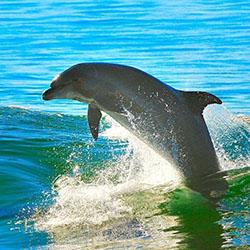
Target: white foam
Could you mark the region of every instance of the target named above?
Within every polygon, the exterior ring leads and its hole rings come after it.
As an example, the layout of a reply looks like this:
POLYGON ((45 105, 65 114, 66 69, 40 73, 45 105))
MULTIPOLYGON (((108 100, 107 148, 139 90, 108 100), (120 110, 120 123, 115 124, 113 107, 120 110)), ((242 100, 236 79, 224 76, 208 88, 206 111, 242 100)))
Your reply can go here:
MULTIPOLYGON (((105 131, 103 135, 110 138, 126 139, 129 143, 125 154, 120 157, 115 163, 99 172, 90 185, 80 180, 78 176, 72 177, 63 176, 58 179, 55 184, 55 189, 57 193, 54 204, 49 209, 46 214, 38 219, 36 223, 37 230, 52 230, 59 226, 79 224, 84 225, 99 225, 105 222, 119 218, 130 213, 131 208, 126 205, 123 200, 123 195, 133 192, 135 192, 162 185, 168 185, 169 188, 172 188, 180 183, 180 178, 176 170, 164 159, 145 144, 133 136, 127 131, 112 120, 108 120, 111 124, 111 128, 105 131)), ((72 171, 78 174, 77 166, 72 171)))
MULTIPOLYGON (((171 182, 180 182, 180 176, 178 172, 174 166, 173 166, 166 160, 151 148, 147 145, 134 136, 127 130, 116 122, 111 118, 108 118, 108 120, 112 125, 112 127, 104 132, 103 135, 109 138, 113 138, 120 139, 128 141, 128 145, 126 154, 120 158, 119 165, 124 169, 128 169, 132 172, 128 176, 128 180, 133 174, 133 179, 139 183, 143 185, 147 185, 152 186, 162 185, 171 182)), ((123 169, 118 168, 119 172, 123 169)))
POLYGON ((7 107, 14 109, 28 110, 32 109, 30 108, 32 107, 27 106, 12 105, 10 105, 7 107))

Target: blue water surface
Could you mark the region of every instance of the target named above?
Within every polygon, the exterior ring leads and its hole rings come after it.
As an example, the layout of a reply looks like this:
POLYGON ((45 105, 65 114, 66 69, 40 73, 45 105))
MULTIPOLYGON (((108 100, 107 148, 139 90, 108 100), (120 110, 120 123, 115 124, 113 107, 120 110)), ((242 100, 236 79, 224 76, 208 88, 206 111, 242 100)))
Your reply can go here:
POLYGON ((48 85, 53 77, 75 63, 97 61, 118 63, 132 65, 148 72, 174 87, 185 90, 203 90, 211 92, 219 96, 230 110, 236 113, 250 114, 250 105, 249 101, 250 55, 250 5, 248 0, 238 1, 191 1, 187 0, 173 1, 84 1, 62 1, 2 0, 0 6, 0 89, 1 105, 19 105, 41 110, 52 110, 72 112, 82 109, 82 105, 71 106, 69 111, 64 101, 56 106, 51 107, 43 102, 40 98, 41 93, 48 85))

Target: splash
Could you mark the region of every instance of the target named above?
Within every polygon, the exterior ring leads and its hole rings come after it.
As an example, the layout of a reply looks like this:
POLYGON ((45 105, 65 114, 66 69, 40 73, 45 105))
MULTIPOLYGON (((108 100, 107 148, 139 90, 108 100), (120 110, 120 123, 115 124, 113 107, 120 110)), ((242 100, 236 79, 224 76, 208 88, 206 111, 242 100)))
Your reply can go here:
MULTIPOLYGON (((102 136, 111 139, 115 138, 118 142, 126 140, 128 144, 124 154, 119 157, 116 161, 98 172, 91 183, 86 183, 81 180, 81 176, 78 171, 79 165, 73 166, 73 176, 61 176, 54 184, 54 188, 57 193, 54 204, 45 214, 37 220, 36 225, 38 230, 52 231, 61 226, 73 226, 80 225, 86 227, 96 225, 101 225, 106 222, 122 218, 131 215, 131 208, 124 201, 123 197, 127 194, 149 189, 158 186, 165 185, 166 189, 171 190, 177 186, 181 180, 176 170, 164 159, 145 144, 132 135, 125 129, 118 125, 113 119, 105 117, 109 124, 110 122, 111 127, 103 132, 102 136)), ((66 161, 69 164, 70 159, 66 161)))
POLYGON ((204 116, 210 132, 216 151, 221 166, 223 170, 227 170, 232 169, 245 167, 250 165, 250 124, 247 118, 237 116, 233 114, 223 106, 214 105, 211 107, 209 106, 205 109, 204 116))
MULTIPOLYGON (((178 171, 166 160, 147 145, 131 134, 129 131, 122 127, 116 122, 112 118, 108 117, 109 121, 113 126, 102 133, 105 137, 128 141, 128 146, 126 150, 126 154, 121 157, 117 166, 120 172, 124 171, 121 169, 128 169, 128 175, 122 181, 126 180, 127 181, 132 179, 141 184, 142 185, 147 185, 150 187, 161 185, 168 183, 179 183, 181 180, 178 171)), ((104 174, 105 177, 105 173, 101 173, 104 174)))

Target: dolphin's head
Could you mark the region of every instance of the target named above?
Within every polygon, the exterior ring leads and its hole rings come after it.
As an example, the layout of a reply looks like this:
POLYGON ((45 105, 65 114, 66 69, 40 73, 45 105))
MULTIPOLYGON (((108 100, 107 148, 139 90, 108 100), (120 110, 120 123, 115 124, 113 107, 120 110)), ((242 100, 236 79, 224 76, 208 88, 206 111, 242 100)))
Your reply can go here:
POLYGON ((62 99, 72 99, 84 102, 89 102, 91 98, 91 95, 88 87, 88 83, 87 78, 85 78, 83 73, 79 65, 76 65, 66 70, 57 76, 53 79, 50 85, 50 88, 44 92, 42 96, 43 100, 62 99))

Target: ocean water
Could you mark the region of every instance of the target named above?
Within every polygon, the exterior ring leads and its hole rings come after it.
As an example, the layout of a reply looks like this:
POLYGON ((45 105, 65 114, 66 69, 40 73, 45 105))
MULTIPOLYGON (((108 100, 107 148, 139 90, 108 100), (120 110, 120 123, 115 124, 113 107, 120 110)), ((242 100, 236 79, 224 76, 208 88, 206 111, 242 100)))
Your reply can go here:
POLYGON ((250 1, 221 1, 184 0, 176 1, 124 1, 68 1, 2 0, 0 4, 0 193, 0 249, 194 249, 248 249, 250 245, 250 126, 249 120, 250 106, 250 1), (204 114, 223 171, 228 173, 229 190, 216 207, 200 195, 190 190, 182 184, 178 175, 170 164, 107 116, 102 119, 100 138, 94 143, 87 126, 86 105, 75 101, 64 100, 47 102, 42 101, 41 94, 49 85, 53 77, 72 65, 81 62, 108 62, 126 64, 140 68, 178 89, 207 91, 219 96, 224 105, 209 105, 204 114))

